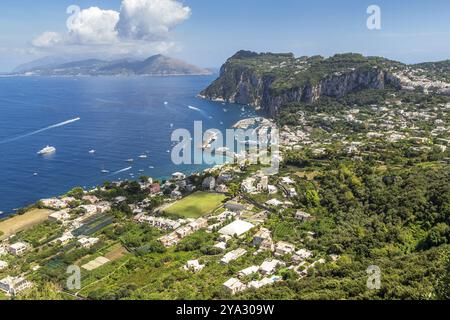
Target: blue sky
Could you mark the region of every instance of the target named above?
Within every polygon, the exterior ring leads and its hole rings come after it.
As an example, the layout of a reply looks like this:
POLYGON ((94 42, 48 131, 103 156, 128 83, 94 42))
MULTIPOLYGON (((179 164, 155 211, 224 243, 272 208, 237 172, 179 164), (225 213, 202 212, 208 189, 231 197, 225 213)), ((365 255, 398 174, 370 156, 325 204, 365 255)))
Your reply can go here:
MULTIPOLYGON (((174 19, 167 32, 160 30, 161 25, 146 24, 142 27, 151 30, 138 34, 120 33, 120 37, 127 37, 127 51, 136 43, 144 56, 163 50, 168 55, 181 58, 198 65, 208 67, 219 67, 225 59, 240 49, 259 51, 292 52, 298 56, 320 54, 326 56, 341 52, 358 52, 368 55, 379 55, 409 63, 450 58, 450 0, 411 1, 347 0, 338 1, 326 0, 305 1, 296 0, 183 0, 180 5, 190 13, 174 19), (366 10, 371 3, 381 7, 381 30, 368 30, 366 26, 367 15, 366 10)), ((97 45, 83 41, 74 45, 75 40, 67 38, 66 9, 69 5, 77 5, 82 9, 98 7, 104 10, 113 10, 119 14, 122 0, 101 1, 97 0, 3 0, 0 17, 0 71, 8 71, 17 65, 46 55, 63 54, 74 51, 89 54, 97 50, 97 45), (57 37, 57 45, 43 48, 32 44, 44 32, 50 32, 57 37)), ((102 50, 115 51, 120 45, 115 44, 101 45, 102 50)), ((128 26, 133 24, 134 15, 129 15, 127 19, 128 26)), ((177 0, 146 0, 160 2, 177 0)))

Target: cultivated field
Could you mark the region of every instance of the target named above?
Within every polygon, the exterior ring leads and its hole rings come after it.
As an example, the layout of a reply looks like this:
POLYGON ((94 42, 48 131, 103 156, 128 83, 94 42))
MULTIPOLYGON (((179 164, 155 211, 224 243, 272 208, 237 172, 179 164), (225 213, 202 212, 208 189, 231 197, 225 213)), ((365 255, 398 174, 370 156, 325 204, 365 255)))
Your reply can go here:
POLYGON ((6 238, 20 231, 25 230, 34 226, 48 219, 48 216, 54 211, 45 209, 33 209, 22 215, 18 215, 0 222, 0 235, 1 233, 0 239, 6 238))
POLYGON ((168 215, 176 215, 181 216, 187 218, 197 218, 210 213, 219 207, 222 203, 226 197, 224 195, 220 194, 205 192, 195 192, 195 193, 181 200, 176 202, 172 205, 164 210, 168 215))

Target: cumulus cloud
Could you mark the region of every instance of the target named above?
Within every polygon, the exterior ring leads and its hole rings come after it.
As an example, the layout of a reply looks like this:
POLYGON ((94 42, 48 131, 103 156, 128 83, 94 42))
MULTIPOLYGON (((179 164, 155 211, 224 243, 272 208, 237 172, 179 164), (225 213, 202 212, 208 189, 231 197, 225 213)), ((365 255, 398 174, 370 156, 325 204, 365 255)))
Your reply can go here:
POLYGON ((125 38, 147 40, 157 40, 164 39, 173 27, 189 18, 191 14, 191 9, 179 2, 174 0, 123 0, 121 9, 119 22, 116 26, 120 36, 125 38))
POLYGON ((119 13, 113 10, 103 10, 97 7, 93 7, 82 10, 75 14, 73 16, 67 23, 68 30, 67 41, 78 44, 106 44, 115 42, 117 39, 117 32, 115 28, 119 20, 119 13))
POLYGON ((61 35, 55 32, 44 32, 44 33, 34 39, 33 38, 32 44, 37 47, 47 48, 48 47, 52 47, 60 43, 61 43, 62 39, 61 35))
POLYGON ((69 48, 74 51, 95 50, 108 47, 113 50, 123 53, 137 51, 166 51, 176 46, 173 41, 169 40, 170 31, 177 25, 189 18, 192 10, 177 0, 123 0, 120 11, 106 10, 96 7, 92 7, 81 10, 76 7, 69 7, 67 12, 71 15, 67 21, 67 32, 59 33, 48 31, 33 39, 32 44, 36 48, 47 49, 56 48, 62 51, 69 48))

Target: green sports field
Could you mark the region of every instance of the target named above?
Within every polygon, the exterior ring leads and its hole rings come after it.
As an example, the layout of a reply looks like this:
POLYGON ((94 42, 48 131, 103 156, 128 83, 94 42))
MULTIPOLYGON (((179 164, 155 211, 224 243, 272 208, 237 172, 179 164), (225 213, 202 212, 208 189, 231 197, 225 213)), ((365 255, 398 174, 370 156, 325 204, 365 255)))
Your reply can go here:
POLYGON ((221 205, 223 201, 226 197, 224 195, 220 194, 206 192, 202 192, 198 191, 181 200, 176 202, 165 210, 165 213, 172 215, 176 215, 181 216, 187 218, 197 218, 210 213, 216 209, 221 205))

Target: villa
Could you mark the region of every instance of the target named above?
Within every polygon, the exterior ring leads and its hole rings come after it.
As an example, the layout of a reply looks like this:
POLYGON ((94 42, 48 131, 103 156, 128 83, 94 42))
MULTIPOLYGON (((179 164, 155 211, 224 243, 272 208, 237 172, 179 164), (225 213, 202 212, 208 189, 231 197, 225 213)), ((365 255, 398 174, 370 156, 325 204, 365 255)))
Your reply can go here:
POLYGON ((223 285, 223 287, 233 295, 237 293, 245 290, 246 288, 245 284, 243 284, 239 279, 233 278, 228 279, 223 285))
POLYGON ((48 217, 49 221, 60 222, 70 219, 70 215, 68 212, 68 210, 63 210, 52 213, 48 217))
POLYGON ((59 199, 55 198, 52 198, 48 199, 44 199, 40 200, 40 201, 44 207, 50 208, 58 210, 64 209, 67 207, 67 203, 59 199))
POLYGON ((280 241, 276 243, 275 254, 275 256, 282 256, 293 253, 295 250, 295 246, 292 244, 286 242, 280 241))
POLYGON ((99 242, 99 238, 91 237, 93 238, 86 237, 82 237, 78 239, 78 243, 84 248, 89 248, 93 246, 94 245, 99 242))
POLYGON ((283 205, 285 203, 277 199, 272 199, 268 201, 264 204, 276 207, 279 207, 283 205))
POLYGON ((30 249, 30 246, 26 243, 22 242, 18 242, 9 246, 9 253, 16 256, 20 256, 24 254, 26 251, 30 249))
POLYGON ((221 259, 221 263, 226 264, 230 263, 232 261, 236 260, 247 253, 247 251, 246 250, 242 248, 238 248, 238 249, 232 251, 224 255, 225 256, 221 259))
POLYGON ((256 289, 258 289, 264 286, 275 283, 275 282, 283 280, 281 278, 276 276, 273 276, 269 278, 267 277, 262 279, 258 281, 251 281, 248 286, 248 287, 256 289))
POLYGON ((190 271, 196 273, 202 270, 205 266, 205 265, 200 264, 198 260, 189 260, 183 268, 185 269, 183 270, 190 271))
POLYGON ((217 248, 218 248, 222 250, 224 250, 228 247, 227 246, 226 242, 225 242, 221 241, 223 242, 219 242, 213 246, 217 248))
POLYGON ((309 258, 313 255, 311 251, 304 249, 300 249, 293 254, 292 258, 293 262, 298 263, 305 260, 309 258))
POLYGON ((263 275, 270 275, 274 273, 275 273, 276 269, 279 265, 284 265, 284 263, 278 260, 274 259, 272 260, 267 260, 263 262, 259 268, 259 269, 263 275))
POLYGON ((269 229, 261 227, 255 235, 253 239, 253 244, 254 246, 258 246, 261 245, 262 242, 267 239, 271 239, 271 233, 269 229))
POLYGON ((15 277, 9 276, 0 280, 0 289, 8 294, 13 295, 15 295, 20 292, 32 286, 31 282, 27 281, 25 278, 21 277, 15 277))
POLYGON ((244 269, 238 272, 238 276, 242 278, 258 272, 259 268, 258 266, 251 266, 249 267, 244 269))

